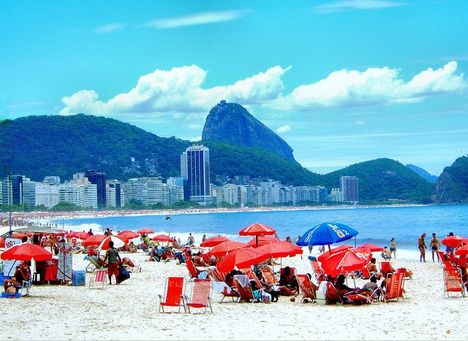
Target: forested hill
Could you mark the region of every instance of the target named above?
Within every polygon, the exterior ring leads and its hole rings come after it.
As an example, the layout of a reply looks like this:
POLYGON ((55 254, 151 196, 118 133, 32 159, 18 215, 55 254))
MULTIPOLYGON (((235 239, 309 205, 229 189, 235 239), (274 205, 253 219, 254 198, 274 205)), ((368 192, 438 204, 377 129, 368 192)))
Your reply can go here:
POLYGON ((383 200, 394 199, 411 202, 422 202, 427 203, 431 201, 431 196, 434 190, 434 186, 400 163, 394 160, 385 158, 382 158, 352 165, 340 170, 330 173, 325 176, 327 186, 335 186, 341 176, 351 175, 359 178, 360 201, 364 201, 373 202, 383 200))
MULTIPOLYGON (((32 116, 4 121, 0 125, 0 140, 2 152, 0 156, 1 172, 5 176, 5 166, 9 165, 15 174, 24 174, 39 182, 46 175, 58 175, 63 179, 70 179, 73 173, 90 169, 96 169, 106 172, 109 178, 125 179, 141 176, 156 176, 167 177, 180 175, 180 155, 192 142, 171 138, 162 138, 131 125, 112 119, 81 114, 72 116, 32 116)), ((255 178, 260 176, 275 179, 287 184, 319 184, 323 176, 312 173, 295 162, 291 162, 266 150, 252 147, 236 146, 216 141, 208 141, 205 143, 210 149, 211 168, 213 180, 218 175, 247 175, 255 178)))
POLYGON ((464 156, 455 160, 455 161, 450 167, 446 167, 439 177, 436 185, 435 200, 436 202, 445 203, 453 203, 468 202, 468 156, 464 156))
MULTIPOLYGON (((32 116, 9 120, 5 120, 0 123, 0 176, 5 176, 8 166, 14 174, 28 175, 32 180, 41 181, 45 175, 58 175, 65 180, 71 178, 72 174, 89 169, 94 169, 106 172, 109 178, 124 180, 132 177, 151 176, 160 176, 164 178, 180 175, 180 155, 192 142, 173 138, 163 138, 126 123, 107 118, 80 114, 72 116, 32 116)), ((210 148, 211 174, 213 180, 218 175, 230 176, 245 175, 255 178, 272 179, 280 181, 286 185, 323 185, 330 189, 339 186, 339 176, 344 175, 356 175, 359 179, 361 201, 383 202, 389 199, 400 199, 409 202, 427 202, 433 190, 433 186, 413 172, 394 160, 380 159, 360 163, 326 175, 316 174, 302 167, 295 161, 290 161, 263 148, 236 145, 211 140, 201 142, 210 148)))

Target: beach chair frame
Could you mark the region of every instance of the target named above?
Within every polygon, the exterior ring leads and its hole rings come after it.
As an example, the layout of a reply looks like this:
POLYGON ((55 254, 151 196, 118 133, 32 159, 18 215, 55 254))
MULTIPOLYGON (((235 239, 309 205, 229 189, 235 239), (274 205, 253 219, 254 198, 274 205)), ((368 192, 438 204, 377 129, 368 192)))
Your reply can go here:
POLYGON ((254 301, 254 298, 253 293, 249 285, 246 287, 243 286, 237 278, 234 278, 234 283, 239 295, 238 301, 236 302, 240 303, 245 302, 249 302, 249 303, 254 301))
POLYGON ((301 291, 302 295, 301 304, 306 299, 311 299, 313 304, 314 303, 316 302, 316 296, 315 292, 312 287, 312 285, 308 276, 304 274, 297 274, 296 277, 299 283, 300 293, 301 291))
POLYGON ((89 288, 92 289, 97 289, 99 285, 99 288, 104 289, 107 285, 107 280, 108 276, 107 269, 97 269, 90 278, 89 284, 89 288))
POLYGON ((182 307, 186 313, 185 296, 184 298, 185 286, 185 279, 182 277, 168 277, 165 282, 164 291, 163 295, 158 295, 160 300, 159 309, 159 313, 171 313, 165 311, 163 307, 178 307, 178 313, 180 313, 180 308, 182 307), (172 298, 168 303, 168 297, 172 298), (174 295, 173 290, 175 293, 174 295))
POLYGON ((208 309, 213 313, 212 304, 212 297, 211 299, 212 292, 211 279, 194 279, 191 283, 189 289, 188 294, 184 295, 184 303, 186 312, 191 313, 191 308, 204 308, 203 313, 207 313, 208 309))
POLYGON ((452 293, 460 293, 461 297, 465 297, 465 287, 466 283, 463 283, 461 270, 457 268, 447 268, 447 267, 443 269, 444 289, 445 294, 449 297, 454 297, 449 295, 452 293))
POLYGON ((387 283, 386 292, 384 296, 383 294, 383 301, 387 303, 390 301, 398 301, 401 297, 404 301, 403 288, 404 290, 404 274, 400 272, 395 272, 390 279, 389 283, 387 283))

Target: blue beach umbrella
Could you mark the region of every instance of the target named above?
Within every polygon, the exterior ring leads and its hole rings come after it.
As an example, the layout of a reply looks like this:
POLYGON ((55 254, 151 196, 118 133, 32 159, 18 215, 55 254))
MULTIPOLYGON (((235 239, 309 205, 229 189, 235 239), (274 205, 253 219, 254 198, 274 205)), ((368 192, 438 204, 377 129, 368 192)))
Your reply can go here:
POLYGON ((300 246, 317 245, 328 245, 341 242, 350 239, 358 234, 358 232, 352 228, 346 225, 338 223, 322 223, 315 226, 306 232, 300 239, 296 244, 300 246))

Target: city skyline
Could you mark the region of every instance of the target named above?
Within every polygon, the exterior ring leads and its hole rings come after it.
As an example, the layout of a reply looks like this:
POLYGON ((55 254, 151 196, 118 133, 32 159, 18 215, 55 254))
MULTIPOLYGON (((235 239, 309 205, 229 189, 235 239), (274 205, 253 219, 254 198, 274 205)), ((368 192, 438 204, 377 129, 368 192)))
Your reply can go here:
POLYGON ((468 44, 464 38, 468 32, 463 13, 468 12, 468 3, 461 1, 411 1, 350 0, 260 4, 248 2, 183 2, 95 3, 90 7, 79 4, 40 4, 33 2, 5 2, 0 22, 4 33, 0 38, 1 53, 0 78, 9 80, 0 84, 0 119, 11 119, 33 114, 69 114, 80 112, 111 117, 136 125, 160 136, 199 140, 208 110, 222 99, 243 104, 256 117, 290 144, 298 161, 310 170, 323 174, 355 163, 383 157, 417 165, 436 175, 468 151, 467 81, 465 75, 468 64, 468 44))

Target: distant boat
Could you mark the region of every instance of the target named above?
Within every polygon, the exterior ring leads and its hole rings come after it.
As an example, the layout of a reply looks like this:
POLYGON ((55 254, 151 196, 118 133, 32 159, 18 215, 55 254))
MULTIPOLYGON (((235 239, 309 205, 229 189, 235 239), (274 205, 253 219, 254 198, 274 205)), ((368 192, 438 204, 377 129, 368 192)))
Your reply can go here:
POLYGON ((165 219, 167 220, 171 220, 171 217, 170 216, 166 216, 165 219))

